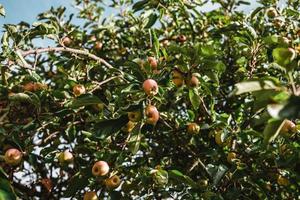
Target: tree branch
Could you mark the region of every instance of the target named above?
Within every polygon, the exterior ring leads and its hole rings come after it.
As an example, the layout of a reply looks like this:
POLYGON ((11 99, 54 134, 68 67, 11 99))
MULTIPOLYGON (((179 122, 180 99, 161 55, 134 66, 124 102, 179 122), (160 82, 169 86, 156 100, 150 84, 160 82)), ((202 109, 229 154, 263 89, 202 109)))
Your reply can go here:
POLYGON ((39 54, 49 52, 67 52, 71 53, 84 55, 101 63, 107 67, 109 68, 113 68, 113 66, 111 65, 106 61, 102 58, 99 57, 93 54, 88 52, 87 50, 83 50, 75 49, 67 47, 49 47, 45 48, 41 48, 33 49, 26 51, 22 51, 18 50, 22 53, 20 54, 25 57, 32 54, 39 54))

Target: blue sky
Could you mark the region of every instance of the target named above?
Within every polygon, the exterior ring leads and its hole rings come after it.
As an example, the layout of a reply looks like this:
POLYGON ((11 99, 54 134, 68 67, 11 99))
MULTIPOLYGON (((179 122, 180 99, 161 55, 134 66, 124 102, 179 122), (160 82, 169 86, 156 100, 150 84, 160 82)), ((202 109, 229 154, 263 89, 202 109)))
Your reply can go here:
POLYGON ((30 23, 34 22, 36 20, 36 16, 40 13, 44 11, 49 10, 52 6, 57 7, 61 5, 66 6, 68 6, 69 12, 72 12, 76 10, 71 6, 72 4, 72 0, 0 0, 0 5, 1 3, 4 7, 6 11, 6 16, 5 18, 1 17, 0 20, 0 27, 4 26, 2 25, 7 23, 14 24, 21 22, 19 21, 24 21, 30 23))

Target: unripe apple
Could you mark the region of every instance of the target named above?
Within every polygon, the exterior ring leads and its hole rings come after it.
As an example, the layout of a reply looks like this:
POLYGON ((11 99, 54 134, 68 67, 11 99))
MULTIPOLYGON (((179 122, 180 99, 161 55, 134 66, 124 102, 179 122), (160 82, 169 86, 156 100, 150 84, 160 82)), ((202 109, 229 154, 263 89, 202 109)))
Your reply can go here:
POLYGON ((196 123, 189 123, 187 127, 187 132, 191 134, 195 134, 199 133, 200 129, 200 126, 196 123))
POLYGON ((232 152, 229 152, 227 156, 227 160, 229 163, 233 163, 234 162, 234 158, 235 160, 237 156, 236 153, 232 152))
POLYGON ((143 88, 145 92, 148 96, 156 95, 158 92, 158 86, 156 81, 152 79, 148 79, 146 80, 145 80, 143 84, 143 88))
POLYGON ((151 68, 153 69, 157 69, 158 63, 157 65, 157 60, 153 57, 148 57, 148 62, 151 68))
POLYGON ((188 85, 193 88, 196 87, 198 87, 199 83, 199 81, 197 77, 193 75, 190 80, 189 79, 188 85))
POLYGON ((75 96, 79 96, 86 93, 86 90, 84 86, 79 84, 78 84, 74 86, 73 89, 73 93, 75 96))
POLYGON ((278 185, 283 186, 288 186, 289 184, 289 180, 281 175, 279 175, 277 179, 277 181, 278 185))
POLYGON ((97 41, 94 46, 95 50, 99 50, 98 51, 102 49, 103 45, 101 42, 97 41))
POLYGON ((146 121, 148 124, 155 125, 159 119, 159 113, 156 107, 151 105, 148 105, 145 110, 145 114, 147 118, 146 121))
POLYGON ((119 186, 121 182, 120 178, 118 177, 120 176, 115 175, 105 180, 105 184, 108 189, 114 189, 118 187, 119 187, 119 186))
POLYGON ((122 131, 126 132, 127 133, 131 132, 134 128, 136 124, 137 123, 131 122, 133 121, 128 121, 128 122, 123 128, 122 126, 122 131))
POLYGON ((22 160, 23 155, 22 154, 18 149, 12 148, 10 149, 8 149, 5 154, 4 159, 6 163, 6 164, 14 166, 16 166, 20 164, 22 160))
POLYGON ((184 43, 187 39, 185 35, 179 35, 177 39, 179 42, 184 43))
POLYGON ((67 36, 63 38, 62 41, 63 45, 66 46, 70 46, 72 42, 72 40, 67 36))
POLYGON ((98 196, 97 196, 96 192, 95 192, 89 191, 91 192, 86 192, 84 195, 84 199, 82 200, 98 200, 98 196))
POLYGON ((182 86, 184 83, 184 77, 182 73, 177 70, 173 70, 172 75, 172 80, 174 84, 178 87, 182 86))
POLYGON ((218 131, 215 135, 215 141, 218 145, 222 145, 224 141, 222 139, 222 131, 218 131))
POLYGON ((270 18, 274 18, 274 17, 278 16, 277 10, 275 8, 271 7, 272 8, 268 8, 266 11, 266 15, 270 18))
POLYGON ((128 116, 129 120, 133 122, 137 122, 140 121, 140 120, 142 116, 141 112, 137 111, 133 111, 135 112, 128 112, 128 116))
POLYGON ((297 131, 297 127, 296 126, 293 122, 289 120, 285 120, 284 124, 281 129, 280 132, 280 134, 284 135, 288 135, 290 133, 295 133, 297 131))
POLYGON ((74 158, 72 153, 67 150, 64 150, 66 151, 60 153, 58 159, 60 164, 63 165, 69 164, 73 163, 74 158))
POLYGON ((95 176, 106 176, 104 175, 108 174, 109 170, 109 164, 108 166, 107 162, 103 161, 99 161, 95 163, 92 168, 92 174, 95 176))

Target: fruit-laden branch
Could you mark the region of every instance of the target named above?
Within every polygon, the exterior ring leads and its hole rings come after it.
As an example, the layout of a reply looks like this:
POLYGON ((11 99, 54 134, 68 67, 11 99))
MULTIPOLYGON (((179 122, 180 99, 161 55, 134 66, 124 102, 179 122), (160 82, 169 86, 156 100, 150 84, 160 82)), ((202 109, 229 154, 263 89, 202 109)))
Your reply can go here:
POLYGON ((80 50, 67 47, 48 47, 46 48, 42 48, 34 49, 26 51, 21 51, 21 55, 25 57, 32 54, 37 54, 49 52, 69 52, 71 53, 84 55, 99 62, 103 64, 107 67, 109 68, 113 68, 113 66, 111 65, 106 61, 104 59, 97 56, 91 53, 90 53, 86 50, 80 50))

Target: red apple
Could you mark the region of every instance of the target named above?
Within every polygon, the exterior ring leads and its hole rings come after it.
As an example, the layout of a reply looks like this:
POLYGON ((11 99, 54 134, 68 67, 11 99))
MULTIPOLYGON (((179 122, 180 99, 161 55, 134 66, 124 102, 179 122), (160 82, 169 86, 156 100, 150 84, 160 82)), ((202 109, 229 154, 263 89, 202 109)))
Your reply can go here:
POLYGON ((12 148, 10 149, 8 149, 5 154, 4 158, 5 162, 9 165, 16 166, 20 164, 22 160, 23 155, 22 154, 18 149, 12 148))
POLYGON ((149 79, 145 80, 143 84, 143 88, 145 92, 148 96, 152 95, 156 95, 158 92, 158 86, 156 81, 152 79, 149 79))
POLYGON ((95 176, 106 176, 104 175, 108 174, 109 170, 109 164, 108 166, 107 162, 103 161, 99 161, 95 163, 92 168, 92 174, 95 176))
POLYGON ((147 118, 146 121, 149 124, 155 125, 159 119, 159 113, 156 107, 151 105, 148 105, 145 110, 145 114, 147 118))

